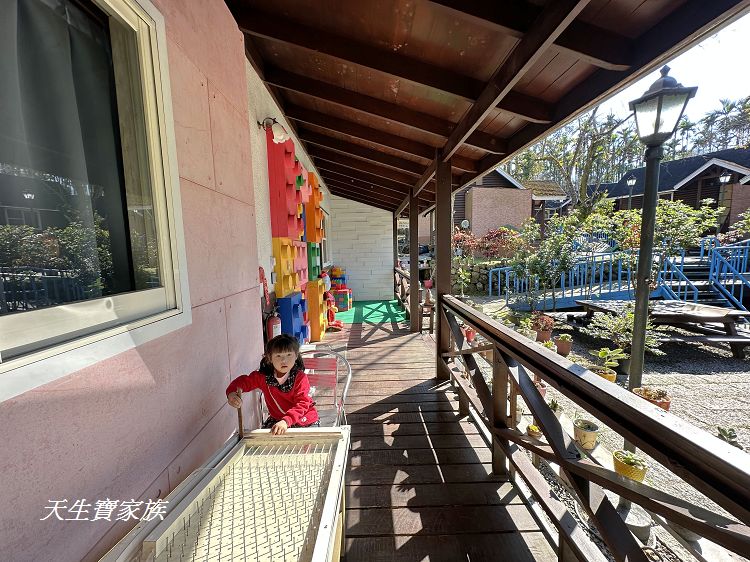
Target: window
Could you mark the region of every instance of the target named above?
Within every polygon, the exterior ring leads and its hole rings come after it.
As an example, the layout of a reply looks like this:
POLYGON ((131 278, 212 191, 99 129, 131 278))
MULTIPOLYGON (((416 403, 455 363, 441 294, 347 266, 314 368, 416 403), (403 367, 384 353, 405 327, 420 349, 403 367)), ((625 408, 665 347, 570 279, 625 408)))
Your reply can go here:
POLYGON ((0 289, 0 361, 4 362, 116 327, 125 331, 179 312, 182 306, 176 263, 176 225, 171 202, 174 195, 167 146, 172 133, 165 127, 164 86, 161 82, 157 26, 153 18, 132 0, 0 0, 3 16, 0 26, 0 66, 4 73, 0 85, 0 289))
POLYGON ((329 253, 328 240, 328 215, 327 211, 323 210, 324 214, 322 225, 323 232, 323 236, 321 244, 321 251, 322 267, 330 267, 332 264, 331 257, 329 253))

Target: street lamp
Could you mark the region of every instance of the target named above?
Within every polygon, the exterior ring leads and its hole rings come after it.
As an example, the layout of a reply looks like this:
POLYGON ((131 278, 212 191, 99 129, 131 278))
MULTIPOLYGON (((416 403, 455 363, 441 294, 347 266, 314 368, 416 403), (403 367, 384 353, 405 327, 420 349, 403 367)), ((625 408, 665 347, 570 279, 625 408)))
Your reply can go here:
POLYGON ((636 179, 634 175, 630 174, 626 180, 626 184, 628 185, 629 189, 628 210, 631 210, 632 206, 632 194, 633 188, 636 183, 636 179))
POLYGON ((647 148, 645 153, 646 163, 639 256, 636 280, 636 298, 629 382, 629 390, 641 386, 644 359, 645 335, 647 320, 653 258, 653 245, 656 209, 658 198, 659 164, 663 156, 662 144, 673 135, 682 116, 689 99, 695 96, 698 87, 684 87, 668 75, 669 67, 665 65, 661 70, 661 77, 655 81, 643 96, 629 103, 630 109, 634 111, 639 138, 647 148))
POLYGON ((732 176, 731 172, 727 171, 725 171, 719 178, 719 180, 721 184, 725 184, 729 183, 732 177, 732 176))

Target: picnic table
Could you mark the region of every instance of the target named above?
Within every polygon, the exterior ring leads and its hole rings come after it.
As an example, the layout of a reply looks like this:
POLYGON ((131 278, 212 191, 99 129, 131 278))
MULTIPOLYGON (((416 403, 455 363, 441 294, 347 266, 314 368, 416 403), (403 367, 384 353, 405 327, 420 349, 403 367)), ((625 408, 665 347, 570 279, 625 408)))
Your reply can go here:
MULTIPOLYGON (((665 342, 681 342, 692 341, 710 343, 728 343, 735 358, 743 358, 745 346, 750 346, 750 333, 743 330, 741 334, 738 330, 738 324, 743 322, 743 318, 750 318, 750 312, 702 304, 679 301, 650 301, 649 306, 649 318, 655 326, 666 325, 682 329, 699 335, 694 336, 672 335, 660 339, 665 342)), ((580 300, 575 302, 582 307, 586 313, 583 318, 591 318, 595 312, 614 314, 621 314, 632 301, 620 300, 580 300)))

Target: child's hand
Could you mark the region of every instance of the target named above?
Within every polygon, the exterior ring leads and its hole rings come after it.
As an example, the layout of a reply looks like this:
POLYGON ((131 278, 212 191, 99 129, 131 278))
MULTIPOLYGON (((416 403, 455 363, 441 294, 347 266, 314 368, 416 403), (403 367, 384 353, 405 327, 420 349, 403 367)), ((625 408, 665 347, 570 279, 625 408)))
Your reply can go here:
POLYGON ((241 397, 235 392, 231 393, 227 395, 227 400, 230 406, 231 406, 238 409, 241 407, 242 403, 241 397))
POLYGON ((281 435, 285 433, 288 429, 288 425, 286 421, 282 420, 274 425, 271 430, 271 434, 276 435, 281 435))

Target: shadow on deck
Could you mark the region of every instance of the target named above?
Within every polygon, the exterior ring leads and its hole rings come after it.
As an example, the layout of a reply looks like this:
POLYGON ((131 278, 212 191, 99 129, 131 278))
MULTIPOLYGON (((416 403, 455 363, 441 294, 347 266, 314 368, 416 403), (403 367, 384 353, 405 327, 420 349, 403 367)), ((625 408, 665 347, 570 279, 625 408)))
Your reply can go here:
POLYGON ((346 354, 355 373, 347 402, 347 418, 352 427, 352 443, 347 478, 346 511, 347 561, 441 561, 501 559, 517 561, 556 560, 557 556, 535 518, 512 484, 492 475, 491 453, 477 428, 467 417, 459 415, 457 396, 449 382, 435 379, 436 365, 434 345, 428 337, 410 333, 406 324, 387 319, 374 321, 364 318, 337 334, 328 334, 325 343, 346 354))

